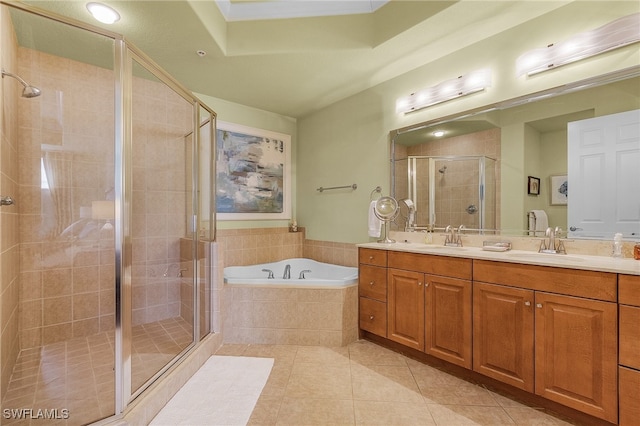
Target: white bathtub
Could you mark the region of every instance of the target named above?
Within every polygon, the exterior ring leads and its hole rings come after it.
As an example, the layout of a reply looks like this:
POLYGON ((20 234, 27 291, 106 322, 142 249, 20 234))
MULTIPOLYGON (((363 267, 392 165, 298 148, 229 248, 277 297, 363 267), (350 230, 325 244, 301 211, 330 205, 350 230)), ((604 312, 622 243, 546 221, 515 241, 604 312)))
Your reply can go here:
POLYGON ((354 267, 348 267, 319 262, 310 259, 300 258, 294 258, 276 262, 255 265, 224 267, 224 281, 228 284, 267 285, 304 287, 344 287, 356 284, 358 277, 358 269, 354 267), (286 265, 290 265, 290 278, 284 279, 286 265), (263 270, 273 271, 273 278, 269 278, 269 272, 263 270), (306 271, 302 279, 302 271, 306 271))

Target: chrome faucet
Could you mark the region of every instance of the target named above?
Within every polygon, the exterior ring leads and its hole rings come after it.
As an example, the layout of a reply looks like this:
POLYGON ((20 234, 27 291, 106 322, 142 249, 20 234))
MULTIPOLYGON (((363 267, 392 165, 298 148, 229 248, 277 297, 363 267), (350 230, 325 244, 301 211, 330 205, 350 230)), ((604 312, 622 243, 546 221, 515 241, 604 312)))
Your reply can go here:
POLYGON ((462 247, 461 233, 463 229, 465 229, 464 225, 460 225, 457 229, 457 236, 456 233, 456 229, 449 225, 445 228, 445 241, 444 245, 452 247, 462 247))
POLYGON ((268 279, 274 279, 274 274, 272 270, 268 269, 262 269, 262 272, 267 272, 268 274, 268 279))
POLYGON ((559 226, 554 228, 548 227, 545 232, 546 239, 541 240, 540 248, 539 249, 539 253, 560 254, 566 254, 564 243, 560 237, 562 230, 559 226))
POLYGON ((302 270, 299 275, 299 278, 297 279, 306 279, 305 274, 306 273, 310 273, 313 271, 306 269, 308 270, 302 270))
POLYGON ((290 279, 291 277, 291 265, 289 264, 288 263, 285 267, 283 277, 283 279, 290 279))

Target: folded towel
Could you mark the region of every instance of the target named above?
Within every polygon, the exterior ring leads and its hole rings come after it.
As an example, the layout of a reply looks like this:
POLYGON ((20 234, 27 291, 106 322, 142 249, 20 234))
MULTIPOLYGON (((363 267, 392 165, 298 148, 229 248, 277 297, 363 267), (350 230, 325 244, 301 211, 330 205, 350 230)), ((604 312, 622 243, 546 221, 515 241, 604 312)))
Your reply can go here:
POLYGON ((545 231, 549 227, 548 222, 548 216, 544 210, 531 210, 529 213, 529 234, 532 236, 537 236, 539 235, 544 236, 545 231))
POLYGON ((382 222, 375 214, 375 208, 377 201, 372 201, 369 206, 368 221, 368 233, 370 237, 380 237, 381 232, 382 222))

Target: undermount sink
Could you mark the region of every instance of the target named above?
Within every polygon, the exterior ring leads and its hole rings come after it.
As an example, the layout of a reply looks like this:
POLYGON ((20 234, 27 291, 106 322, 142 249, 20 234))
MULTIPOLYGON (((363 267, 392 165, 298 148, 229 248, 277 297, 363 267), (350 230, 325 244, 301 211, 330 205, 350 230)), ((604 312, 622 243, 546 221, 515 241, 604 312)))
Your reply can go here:
POLYGON ((544 259, 554 260, 561 261, 572 261, 581 262, 585 260, 580 257, 573 256, 561 254, 533 253, 507 253, 508 257, 537 260, 544 259))

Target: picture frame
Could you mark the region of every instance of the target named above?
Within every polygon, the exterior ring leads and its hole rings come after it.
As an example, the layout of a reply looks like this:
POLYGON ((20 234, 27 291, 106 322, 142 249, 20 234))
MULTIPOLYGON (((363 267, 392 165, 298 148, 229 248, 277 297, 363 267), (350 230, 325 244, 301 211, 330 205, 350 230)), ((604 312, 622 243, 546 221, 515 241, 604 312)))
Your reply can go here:
POLYGON ((550 175, 550 205, 568 205, 568 180, 566 174, 560 174, 558 175, 550 175))
POLYGON ((526 192, 530 195, 536 195, 536 196, 540 194, 540 178, 535 177, 531 176, 528 176, 528 184, 527 188, 528 192, 526 192))
POLYGON ((216 132, 216 214, 218 220, 280 220, 291 219, 291 135, 230 123, 218 121, 216 132))

